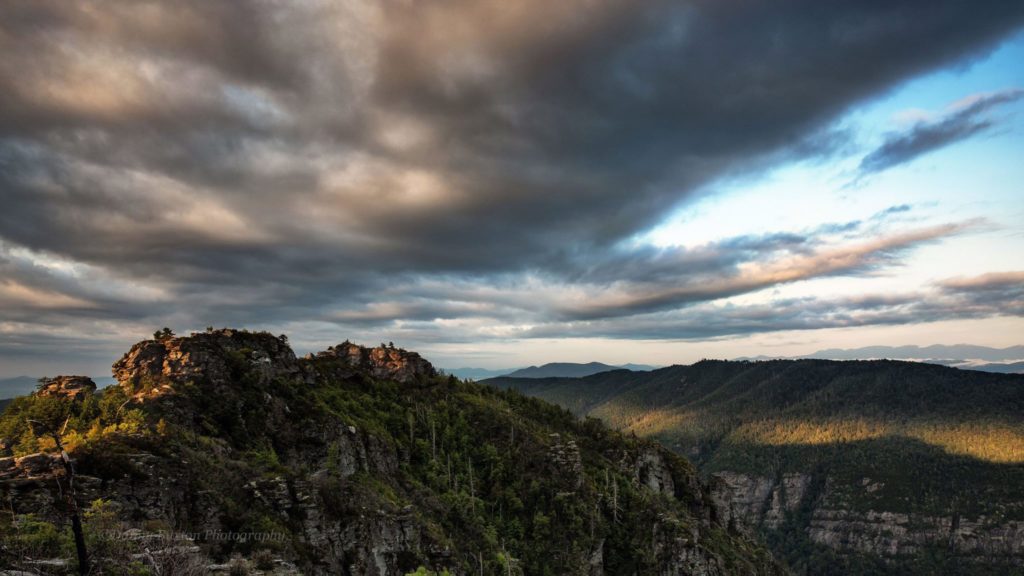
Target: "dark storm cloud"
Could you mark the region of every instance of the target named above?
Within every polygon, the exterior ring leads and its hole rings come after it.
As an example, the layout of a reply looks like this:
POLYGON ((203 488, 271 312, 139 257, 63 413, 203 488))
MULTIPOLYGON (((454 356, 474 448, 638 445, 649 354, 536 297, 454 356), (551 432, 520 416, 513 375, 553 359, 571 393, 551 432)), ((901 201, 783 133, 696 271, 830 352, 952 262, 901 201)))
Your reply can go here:
POLYGON ((931 121, 919 122, 906 131, 891 133, 879 147, 864 157, 859 168, 860 177, 876 173, 913 160, 921 156, 974 136, 993 127, 995 121, 986 117, 986 113, 997 107, 1020 99, 1024 94, 1024 90, 1007 90, 998 93, 980 96, 963 103, 942 117, 931 121))
MULTIPOLYGON (((820 252, 815 235, 777 235, 722 243, 703 251, 632 249, 629 241, 695 192, 721 178, 757 172, 789 159, 829 154, 845 142, 831 122, 852 105, 921 72, 976 56, 1022 24, 1024 5, 1013 2, 979 4, 965 0, 837 3, 665 2, 360 2, 83 2, 10 0, 0 6, 0 190, 0 253, 22 259, 4 268, 1 320, 16 329, 34 313, 42 324, 80 326, 121 318, 132 327, 152 323, 260 325, 319 320, 363 327, 404 317, 411 323, 464 316, 482 321, 555 311, 566 319, 648 313, 792 280, 784 278, 701 294, 675 295, 671 288, 689 273, 704 278, 734 274, 736 267, 820 252), (639 303, 615 303, 583 312, 574 297, 589 299, 639 279, 644 283, 639 303), (519 297, 530 285, 547 287, 539 306, 519 297), (31 262, 56 263, 51 270, 32 269, 31 262)), ((858 268, 804 268, 802 278, 858 268)), ((858 227, 850 223, 820 234, 842 234, 858 227)))

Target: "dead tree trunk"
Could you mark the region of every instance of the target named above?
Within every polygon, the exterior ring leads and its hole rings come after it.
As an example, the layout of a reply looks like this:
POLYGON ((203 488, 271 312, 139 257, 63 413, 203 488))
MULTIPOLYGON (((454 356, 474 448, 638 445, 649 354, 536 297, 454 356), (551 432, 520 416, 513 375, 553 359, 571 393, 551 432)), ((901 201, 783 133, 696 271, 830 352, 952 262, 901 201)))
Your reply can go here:
POLYGON ((63 496, 69 517, 71 521, 78 563, 78 573, 82 576, 86 576, 90 571, 90 562, 85 540, 74 484, 75 473, 73 464, 69 456, 63 447, 58 433, 53 435, 56 446, 60 450, 65 476, 66 488, 62 486, 59 478, 57 478, 58 487, 63 496))

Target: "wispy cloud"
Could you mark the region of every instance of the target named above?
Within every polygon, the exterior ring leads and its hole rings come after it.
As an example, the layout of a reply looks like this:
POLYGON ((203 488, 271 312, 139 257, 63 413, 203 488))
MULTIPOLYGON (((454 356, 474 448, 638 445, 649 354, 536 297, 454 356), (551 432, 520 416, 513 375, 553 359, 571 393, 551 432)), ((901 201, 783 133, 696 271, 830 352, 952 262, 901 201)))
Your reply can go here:
MULTIPOLYGON (((696 302, 713 300, 807 279, 840 274, 862 273, 891 263, 898 254, 912 247, 978 227, 983 222, 969 222, 958 224, 948 224, 902 233, 854 244, 831 247, 822 247, 787 254, 781 257, 750 261, 738 265, 732 271, 720 270, 712 276, 693 275, 685 268, 679 268, 677 277, 668 282, 657 284, 632 282, 619 289, 587 299, 585 303, 559 309, 562 315, 580 319, 620 316, 670 309, 696 302)), ((637 274, 636 278, 645 278, 644 274, 637 274)))
POLYGON ((945 113, 936 118, 921 119, 905 130, 890 133, 881 145, 863 158, 858 169, 858 179, 910 162, 921 156, 967 139, 992 128, 997 121, 987 114, 995 109, 1024 97, 1024 89, 1008 89, 994 93, 973 95, 952 104, 945 113))
POLYGON ((939 282, 925 290, 901 293, 868 294, 852 297, 815 297, 775 299, 763 304, 738 305, 709 302, 672 311, 621 318, 610 318, 560 323, 550 322, 524 330, 523 337, 549 338, 564 337, 601 337, 641 339, 696 340, 739 336, 767 332, 914 324, 940 321, 985 318, 997 316, 1019 316, 1024 314, 1024 285, 1018 280, 1024 277, 1024 272, 1009 272, 939 282))

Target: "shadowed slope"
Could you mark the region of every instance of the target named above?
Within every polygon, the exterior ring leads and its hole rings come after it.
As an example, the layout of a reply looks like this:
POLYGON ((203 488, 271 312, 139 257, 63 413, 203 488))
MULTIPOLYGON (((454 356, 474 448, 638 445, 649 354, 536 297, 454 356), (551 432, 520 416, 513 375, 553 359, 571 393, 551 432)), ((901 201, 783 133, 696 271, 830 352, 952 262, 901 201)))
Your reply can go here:
POLYGON ((1010 565, 1024 565, 1024 385, 1024 376, 995 374, 899 361, 780 360, 759 362, 703 361, 690 366, 674 366, 647 373, 614 372, 580 379, 529 380, 501 378, 485 382, 553 401, 581 415, 597 416, 620 429, 656 439, 693 458, 704 475, 720 478, 722 491, 733 502, 732 517, 751 528, 764 529, 778 554, 789 559, 799 572, 848 571, 855 573, 932 573, 959 570, 963 573, 1001 573, 1010 565))

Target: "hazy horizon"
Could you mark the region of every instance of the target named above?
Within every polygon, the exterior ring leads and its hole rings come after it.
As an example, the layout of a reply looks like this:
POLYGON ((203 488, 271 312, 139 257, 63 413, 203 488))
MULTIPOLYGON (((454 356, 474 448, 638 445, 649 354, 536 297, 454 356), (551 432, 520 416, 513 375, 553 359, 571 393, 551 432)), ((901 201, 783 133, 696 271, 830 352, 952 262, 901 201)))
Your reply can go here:
MULTIPOLYGON (((561 363, 574 364, 603 363, 612 366, 649 366, 653 368, 690 364, 706 359, 728 360, 817 358, 838 360, 887 358, 912 361, 951 360, 968 361, 961 367, 970 368, 972 364, 990 363, 1004 364, 1024 361, 1024 344, 1011 345, 1003 347, 983 346, 988 354, 957 354, 945 356, 900 354, 875 355, 858 353, 865 349, 874 348, 898 349, 903 348, 975 348, 980 346, 961 342, 956 344, 906 345, 865 345, 852 348, 817 349, 806 352, 786 354, 752 354, 731 356, 708 354, 690 356, 662 363, 652 363, 632 361, 607 361, 598 357, 588 357, 585 352, 575 359, 558 358, 536 363, 511 365, 458 365, 438 363, 428 355, 427 359, 443 370, 483 370, 496 373, 561 363), (838 355, 831 352, 843 352, 838 355)), ((10 380, 25 377, 38 378, 69 374, 85 375, 95 379, 112 379, 109 368, 58 371, 46 370, 44 364, 43 370, 32 373, 0 373, 0 380, 10 380)), ((330 345, 321 348, 295 351, 298 356, 318 352, 330 345)), ((379 343, 372 342, 360 342, 371 347, 379 343)), ((182 332, 179 336, 186 336, 191 332, 182 332)))

